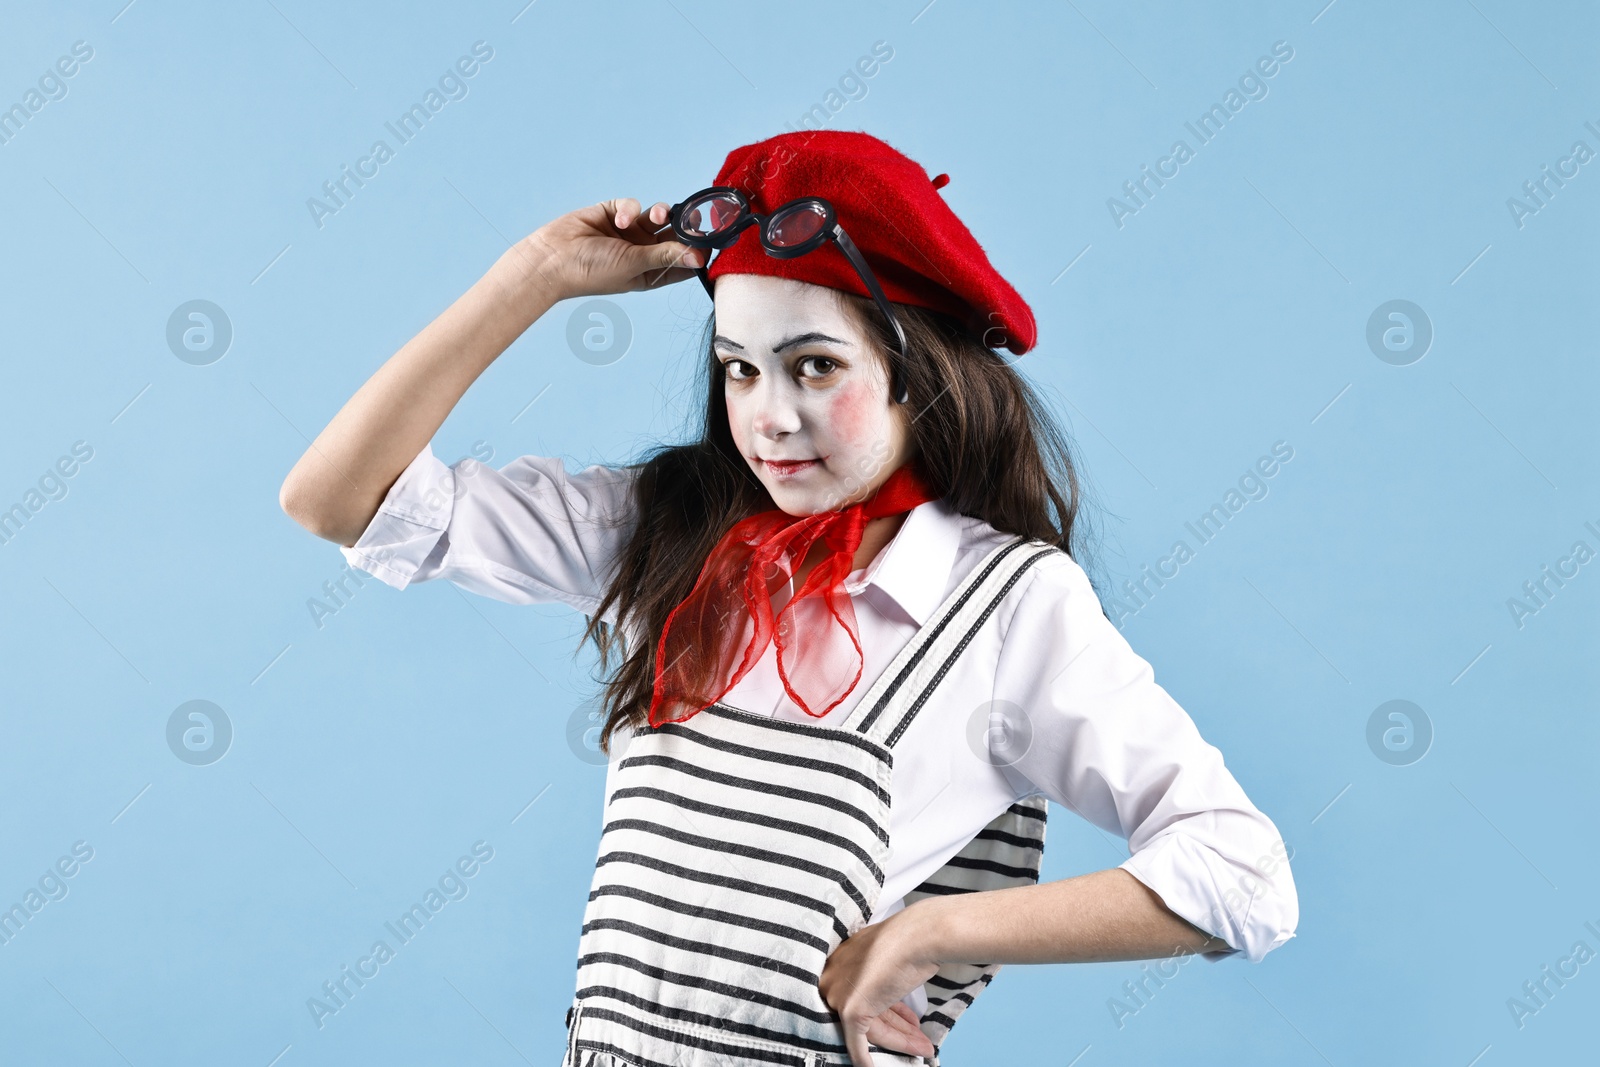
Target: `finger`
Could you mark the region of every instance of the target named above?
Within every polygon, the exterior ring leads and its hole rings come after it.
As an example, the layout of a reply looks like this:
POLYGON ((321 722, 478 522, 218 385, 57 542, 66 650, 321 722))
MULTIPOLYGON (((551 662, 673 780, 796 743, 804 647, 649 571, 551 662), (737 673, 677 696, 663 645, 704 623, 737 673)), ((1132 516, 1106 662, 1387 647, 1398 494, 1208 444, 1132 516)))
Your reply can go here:
POLYGON ((891 1005, 889 1010, 894 1012, 900 1017, 906 1020, 913 1028, 920 1029, 920 1020, 912 1010, 902 1001, 898 1001, 891 1005))
POLYGON ((640 203, 637 199, 629 197, 614 201, 615 207, 613 222, 618 230, 626 230, 630 225, 640 214, 640 203))
MULTIPOLYGON (((901 1054, 925 1057, 933 1055, 935 1050, 931 1042, 921 1031, 907 1032, 896 1027, 907 1025, 901 1017, 888 1010, 871 1020, 865 1035, 867 1044, 901 1054)), ((869 1065, 874 1063, 868 1046, 863 1062, 869 1065)), ((847 1038, 847 1046, 854 1057, 854 1051, 847 1038)))
POLYGON ((914 1011, 902 1002, 898 1002, 891 1008, 906 1021, 908 1028, 909 1048, 905 1050, 917 1055, 930 1056, 936 1051, 934 1045, 921 1028, 921 1021, 914 1011))
POLYGON ((624 215, 626 226, 612 226, 615 234, 632 244, 640 246, 678 240, 670 222, 670 207, 662 202, 652 205, 648 211, 635 210, 628 215, 627 201, 617 200, 617 213, 624 215))
POLYGON ((657 202, 644 212, 632 228, 632 232, 637 234, 636 240, 645 241, 672 241, 677 240, 670 220, 671 206, 665 202, 657 202))
POLYGON ((698 269, 706 260, 703 252, 670 240, 659 245, 639 246, 630 252, 639 266, 631 287, 635 290, 652 290, 693 277, 698 269))
POLYGON ((636 247, 627 252, 634 262, 636 274, 652 276, 673 269, 691 270, 704 262, 700 252, 674 240, 668 240, 657 244, 636 247))
POLYGON ((624 224, 637 217, 639 213, 639 201, 634 198, 617 198, 601 202, 598 206, 607 225, 619 233, 626 231, 624 224))
POLYGON ((921 1030, 914 1013, 904 1004, 897 1002, 874 1019, 874 1026, 869 1028, 868 1037, 878 1045, 902 1053, 925 1056, 932 1055, 934 1050, 931 1042, 921 1030))
MULTIPOLYGON (((621 230, 617 224, 619 216, 624 216, 630 202, 630 198, 617 198, 599 202, 597 206, 606 225, 615 230, 621 230)), ((637 208, 637 201, 633 200, 632 204, 637 208)))
POLYGON ((865 1034, 852 1030, 846 1033, 846 1041, 847 1051, 854 1067, 875 1067, 872 1055, 869 1049, 869 1042, 865 1034))

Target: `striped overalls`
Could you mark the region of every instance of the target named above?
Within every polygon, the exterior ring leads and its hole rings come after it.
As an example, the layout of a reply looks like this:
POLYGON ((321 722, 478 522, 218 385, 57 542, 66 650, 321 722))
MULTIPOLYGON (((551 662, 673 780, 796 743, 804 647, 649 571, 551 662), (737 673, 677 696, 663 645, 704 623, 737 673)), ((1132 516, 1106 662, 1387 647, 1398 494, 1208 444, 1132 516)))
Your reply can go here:
MULTIPOLYGON (((714 703, 683 723, 669 723, 633 736, 616 771, 580 939, 576 994, 569 1010, 565 1067, 850 1067, 838 1022, 817 988, 824 961, 842 941, 869 923, 885 879, 893 748, 955 661, 1029 566, 1058 548, 1016 537, 988 554, 915 635, 837 728, 783 720, 714 703)), ((1037 884, 1044 840, 1047 798, 1035 794, 1011 805, 906 899, 907 906, 926 896, 1037 884)), ((999 965, 946 964, 924 984, 929 1006, 920 1026, 936 1047, 999 969, 999 965)), ((872 1046, 876 1064, 924 1064, 923 1059, 872 1046)))

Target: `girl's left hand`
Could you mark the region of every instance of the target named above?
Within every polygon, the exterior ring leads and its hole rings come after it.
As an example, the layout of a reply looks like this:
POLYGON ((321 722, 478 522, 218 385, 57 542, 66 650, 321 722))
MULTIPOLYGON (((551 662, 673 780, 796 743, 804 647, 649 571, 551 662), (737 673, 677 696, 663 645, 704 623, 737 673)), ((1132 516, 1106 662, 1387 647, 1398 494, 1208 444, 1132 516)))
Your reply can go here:
POLYGON ((841 943, 825 962, 819 985, 824 1000, 839 1017, 849 1054, 855 1067, 874 1067, 868 1044, 916 1056, 932 1056, 936 1049, 921 1029, 915 1013, 901 1002, 903 997, 933 975, 940 965, 920 953, 910 907, 887 919, 864 927, 841 943))

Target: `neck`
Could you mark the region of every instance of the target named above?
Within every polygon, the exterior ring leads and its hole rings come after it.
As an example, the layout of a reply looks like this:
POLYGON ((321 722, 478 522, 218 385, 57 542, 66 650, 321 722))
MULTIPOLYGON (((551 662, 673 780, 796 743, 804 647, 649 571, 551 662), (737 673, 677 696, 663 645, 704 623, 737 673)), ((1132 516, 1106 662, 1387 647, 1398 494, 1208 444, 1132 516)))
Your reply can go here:
MULTIPOLYGON (((896 536, 909 514, 905 513, 869 520, 863 530, 863 536, 852 563, 852 569, 865 569, 885 546, 896 536)), ((805 580, 813 566, 823 558, 825 547, 820 540, 815 543, 800 567, 793 576, 793 588, 797 590, 803 587, 805 580)))
POLYGON ((910 513, 909 512, 869 520, 864 528, 861 542, 856 553, 853 565, 855 569, 866 568, 882 549, 896 536, 910 513))

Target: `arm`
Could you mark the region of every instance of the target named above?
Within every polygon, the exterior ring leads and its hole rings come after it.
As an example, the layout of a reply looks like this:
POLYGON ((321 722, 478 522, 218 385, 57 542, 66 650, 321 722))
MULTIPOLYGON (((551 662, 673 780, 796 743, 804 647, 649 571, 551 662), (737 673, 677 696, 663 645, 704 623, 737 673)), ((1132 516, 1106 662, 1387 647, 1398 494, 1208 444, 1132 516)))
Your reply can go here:
POLYGON ((430 440, 466 390, 501 353, 554 304, 564 298, 652 288, 693 276, 693 269, 678 264, 688 248, 654 231, 665 223, 667 206, 658 202, 643 219, 637 199, 610 200, 561 216, 510 247, 472 287, 381 366, 341 409, 293 467, 280 490, 280 505, 291 518, 319 536, 351 547, 370 523, 391 486, 430 440))
POLYGON ((1040 563, 1040 571, 1018 603, 1004 640, 994 691, 1011 735, 1031 737, 1026 749, 1004 767, 1019 795, 1039 791, 1101 829, 1126 839, 1131 855, 1115 869, 1048 886, 1023 887, 1042 927, 1064 937, 1053 945, 1013 945, 1019 959, 1107 960, 1169 955, 1181 944, 1214 962, 1235 953, 1254 963, 1291 938, 1298 919, 1298 902, 1283 840, 1273 822, 1251 802, 1216 747, 1207 742, 1185 710, 1156 680, 1152 669, 1105 616, 1087 577, 1074 560, 1062 555, 1040 563), (1091 906, 1089 915, 1048 917, 1042 913, 1046 899, 1091 906), (1117 930, 1094 931, 1095 916, 1134 924, 1117 930))
POLYGON ((1018 963, 1025 964, 1135 960, 1200 952, 1231 951, 1227 942, 1205 933, 1167 908, 1156 893, 1120 867, 1037 885, 926 899, 907 909, 904 934, 922 962, 1018 963))
POLYGON ((846 1040, 854 1065, 868 1067, 873 1062, 865 1042, 926 1057, 934 1052, 915 1015, 898 999, 933 975, 943 963, 1078 963, 1151 958, 1230 949, 1226 942, 1202 932, 1167 908, 1156 894, 1126 870, 1114 868, 1044 884, 921 899, 885 921, 863 927, 829 956, 820 982, 824 996, 846 1022, 846 1040))
MULTIPOLYGON (((1087 577, 1073 560, 1063 556, 1042 561, 1009 620, 997 666, 992 705, 1005 727, 991 719, 990 737, 1028 738, 1020 756, 991 749, 989 756, 1012 780, 1017 797, 1040 791, 1092 824, 1127 839, 1132 856, 1116 868, 1043 884, 922 899, 845 940, 829 957, 822 976, 825 997, 858 1032, 903 1051, 928 1054, 921 1032, 895 1033, 893 1019, 866 1026, 945 963, 997 964, 1111 961, 1201 952, 1211 963, 1240 952, 1254 962, 1293 936, 1299 908, 1283 842, 1272 822, 1252 804, 1221 758, 1104 614, 1087 577)), ((871 1061, 852 1047, 854 1061, 863 1067, 871 1061)))

